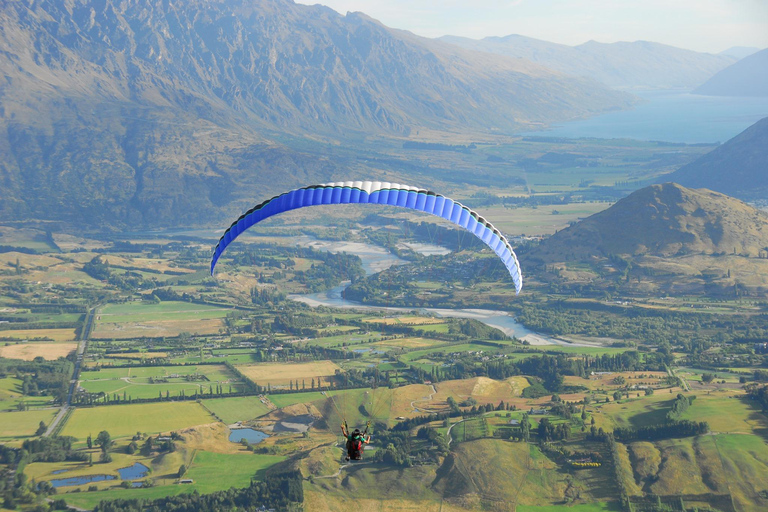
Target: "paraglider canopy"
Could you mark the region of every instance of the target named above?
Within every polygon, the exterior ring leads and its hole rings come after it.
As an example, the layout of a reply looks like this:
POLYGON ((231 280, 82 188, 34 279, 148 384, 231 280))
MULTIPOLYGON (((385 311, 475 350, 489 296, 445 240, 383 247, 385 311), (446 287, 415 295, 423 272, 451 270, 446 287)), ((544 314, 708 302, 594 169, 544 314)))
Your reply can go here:
POLYGON ((303 207, 333 204, 378 204, 394 206, 421 211, 441 217, 469 231, 491 248, 499 257, 509 272, 518 295, 522 287, 522 276, 518 260, 509 242, 495 227, 476 212, 458 202, 439 194, 420 188, 388 182, 360 181, 348 181, 308 186, 289 191, 274 197, 255 206, 238 218, 225 232, 214 249, 210 267, 211 276, 213 275, 217 261, 228 245, 244 231, 255 224, 271 216, 303 207))

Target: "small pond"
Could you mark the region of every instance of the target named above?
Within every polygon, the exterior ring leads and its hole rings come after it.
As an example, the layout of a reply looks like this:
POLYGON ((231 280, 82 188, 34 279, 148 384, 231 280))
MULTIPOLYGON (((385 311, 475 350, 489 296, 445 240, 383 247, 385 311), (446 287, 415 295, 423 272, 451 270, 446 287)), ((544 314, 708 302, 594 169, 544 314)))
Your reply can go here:
POLYGON ((86 475, 82 476, 51 480, 50 483, 54 488, 62 487, 83 485, 96 482, 116 479, 116 477, 112 475, 106 475, 102 474, 100 475, 86 475))
POLYGON ((61 469, 59 470, 53 471, 51 474, 57 475, 60 474, 70 471, 72 469, 61 469))
POLYGON ((357 349, 354 349, 353 352, 363 354, 363 353, 380 354, 385 354, 386 352, 381 350, 366 348, 361 348, 357 349))
POLYGON ((137 462, 132 466, 121 468, 117 470, 122 480, 135 480, 143 478, 147 476, 149 469, 148 467, 142 464, 137 462))
POLYGON ((244 439, 251 444, 257 444, 269 437, 269 435, 251 428, 244 428, 240 429, 233 429, 230 434, 229 441, 237 443, 241 442, 244 439))

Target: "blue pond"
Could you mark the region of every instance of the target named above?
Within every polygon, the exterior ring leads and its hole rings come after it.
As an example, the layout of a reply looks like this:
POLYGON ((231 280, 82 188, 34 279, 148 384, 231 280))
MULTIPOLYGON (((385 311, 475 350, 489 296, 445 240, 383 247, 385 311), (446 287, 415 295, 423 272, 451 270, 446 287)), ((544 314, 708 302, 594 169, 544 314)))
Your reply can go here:
POLYGON ((231 442, 239 443, 244 439, 250 443, 255 444, 259 443, 265 439, 269 437, 269 435, 251 428, 245 428, 241 429, 235 429, 231 431, 229 438, 231 442))
POLYGON ((117 470, 122 480, 134 480, 138 479, 143 478, 148 475, 149 468, 144 465, 140 463, 135 463, 134 465, 129 467, 121 468, 117 470))
POLYGON ((387 352, 383 351, 374 349, 364 348, 360 348, 362 349, 354 349, 353 352, 360 353, 365 353, 369 352, 373 354, 384 354, 387 352))
POLYGON ((88 475, 77 477, 73 477, 61 479, 55 479, 50 481, 50 484, 55 488, 61 487, 82 485, 107 480, 113 480, 117 477, 110 475, 105 475, 88 475))

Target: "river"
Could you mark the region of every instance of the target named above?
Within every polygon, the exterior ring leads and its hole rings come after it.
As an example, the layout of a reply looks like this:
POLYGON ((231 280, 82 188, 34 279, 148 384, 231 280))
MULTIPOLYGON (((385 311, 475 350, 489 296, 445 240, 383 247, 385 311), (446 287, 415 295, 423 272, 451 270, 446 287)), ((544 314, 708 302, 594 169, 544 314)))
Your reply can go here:
MULTIPOLYGON (((351 284, 347 281, 332 289, 317 293, 302 295, 289 295, 288 298, 315 307, 322 306, 360 310, 404 312, 416 310, 433 314, 439 317, 470 318, 500 330, 510 337, 515 337, 532 345, 556 345, 592 347, 600 345, 568 342, 531 331, 516 321, 508 312, 483 309, 412 308, 376 306, 367 305, 344 298, 344 290, 351 284)), ((408 263, 379 247, 359 242, 338 242, 313 240, 308 243, 316 249, 334 252, 346 252, 360 257, 367 275, 371 275, 393 266, 408 263)), ((450 251, 442 247, 430 244, 409 244, 412 249, 423 254, 446 254, 450 251)))

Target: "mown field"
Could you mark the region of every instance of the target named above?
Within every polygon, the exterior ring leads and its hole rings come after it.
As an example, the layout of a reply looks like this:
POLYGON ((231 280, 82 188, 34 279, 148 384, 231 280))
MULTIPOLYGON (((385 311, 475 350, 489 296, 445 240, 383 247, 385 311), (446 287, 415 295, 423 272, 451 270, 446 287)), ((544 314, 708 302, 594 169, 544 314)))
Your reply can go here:
POLYGON ((270 412, 270 408, 265 405, 256 397, 249 396, 247 397, 237 397, 202 400, 202 405, 220 418, 224 423, 231 424, 240 421, 247 421, 261 416, 270 412))
POLYGON ((123 304, 110 304, 100 309, 97 315, 92 339, 127 339, 145 336, 152 337, 177 336, 181 333, 216 334, 223 325, 222 320, 230 310, 225 308, 220 308, 184 302, 164 301, 157 304, 141 302, 131 302, 123 304))
POLYGON ((301 381, 303 385, 302 389, 312 386, 310 380, 315 379, 317 388, 328 388, 327 378, 342 370, 337 364, 331 361, 316 361, 304 363, 263 363, 251 365, 240 365, 236 368, 253 382, 263 386, 269 385, 288 387, 290 382, 301 381))
POLYGON ((4 412, 0 413, 0 441, 9 442, 20 442, 27 438, 33 437, 38 428, 41 421, 48 425, 59 410, 51 408, 24 411, 4 412))
POLYGON ((222 393, 237 392, 242 389, 242 384, 236 376, 223 365, 188 365, 184 366, 160 366, 116 368, 104 367, 97 371, 83 371, 80 376, 80 387, 91 393, 103 393, 110 396, 118 395, 120 397, 149 399, 168 396, 175 397, 182 395, 207 394, 218 393, 219 388, 222 393))
POLYGON ((133 435, 139 432, 150 434, 160 433, 213 422, 215 419, 199 404, 195 402, 161 402, 159 403, 116 405, 76 409, 67 422, 61 435, 69 435, 84 441, 88 435, 96 436, 100 430, 107 430, 114 439, 133 435))

